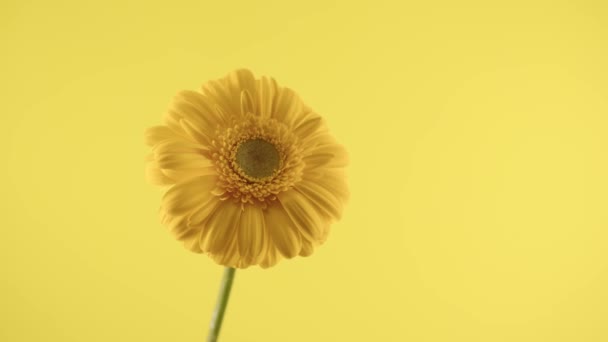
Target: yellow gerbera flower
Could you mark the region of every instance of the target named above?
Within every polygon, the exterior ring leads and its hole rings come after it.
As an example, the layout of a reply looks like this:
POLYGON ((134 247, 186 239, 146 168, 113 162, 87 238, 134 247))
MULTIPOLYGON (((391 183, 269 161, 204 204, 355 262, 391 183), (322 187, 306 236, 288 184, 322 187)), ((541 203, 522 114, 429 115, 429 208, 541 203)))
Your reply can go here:
POLYGON ((152 127, 146 131, 146 140, 152 151, 147 170, 149 178, 154 184, 171 186, 162 198, 161 220, 192 251, 207 254, 219 264, 229 267, 245 268, 251 265, 274 266, 282 257, 309 256, 314 247, 325 241, 331 222, 340 218, 344 203, 348 196, 344 171, 347 161, 347 151, 332 138, 322 118, 303 103, 296 93, 288 88, 280 87, 274 79, 265 77, 256 80, 249 70, 241 69, 231 73, 224 78, 207 82, 200 91, 181 91, 175 98, 165 117, 165 125, 152 127))

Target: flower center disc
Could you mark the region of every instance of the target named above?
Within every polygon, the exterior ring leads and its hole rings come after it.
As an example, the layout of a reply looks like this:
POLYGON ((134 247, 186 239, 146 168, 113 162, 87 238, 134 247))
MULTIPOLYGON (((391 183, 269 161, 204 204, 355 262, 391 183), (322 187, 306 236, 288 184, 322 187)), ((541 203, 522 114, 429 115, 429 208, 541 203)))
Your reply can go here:
POLYGON ((250 139, 242 142, 238 147, 235 158, 238 165, 246 175, 252 178, 262 179, 273 175, 276 169, 278 169, 280 165, 280 158, 279 153, 274 145, 262 139, 250 139))

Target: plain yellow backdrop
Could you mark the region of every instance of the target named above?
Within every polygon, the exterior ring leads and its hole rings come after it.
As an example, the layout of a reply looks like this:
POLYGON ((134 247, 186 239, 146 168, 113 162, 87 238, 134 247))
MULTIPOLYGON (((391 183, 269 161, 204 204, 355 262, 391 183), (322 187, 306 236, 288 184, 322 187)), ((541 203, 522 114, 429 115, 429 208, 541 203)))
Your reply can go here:
POLYGON ((334 225, 328 242, 310 257, 285 261, 268 270, 254 268, 238 272, 221 337, 221 341, 608 341, 608 7, 604 1, 499 2, 487 1, 305 1, 2 1, 0 5, 0 177, 2 181, 0 227, 0 341, 203 341, 223 270, 206 257, 188 252, 159 223, 157 212, 162 191, 144 181, 144 129, 159 123, 172 95, 244 66, 297 90, 306 102, 326 118, 332 132, 350 151, 349 182, 352 194, 342 221, 334 225))

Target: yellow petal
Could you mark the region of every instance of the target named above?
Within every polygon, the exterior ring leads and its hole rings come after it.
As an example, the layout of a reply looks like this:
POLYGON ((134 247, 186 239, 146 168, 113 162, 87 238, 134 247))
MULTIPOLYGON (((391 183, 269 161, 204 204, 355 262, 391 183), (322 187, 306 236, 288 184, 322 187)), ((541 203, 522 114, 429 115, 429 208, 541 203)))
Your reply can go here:
MULTIPOLYGON (((196 113, 200 115, 193 116, 183 116, 186 118, 196 118, 194 122, 201 125, 201 129, 208 129, 208 135, 213 135, 218 125, 221 125, 229 122, 225 117, 221 115, 214 109, 216 104, 212 99, 199 92, 186 90, 179 92, 174 101, 179 102, 188 103, 196 109, 196 113)), ((180 106, 175 106, 176 110, 180 106)))
POLYGON ((216 175, 214 167, 206 167, 208 168, 192 169, 175 170, 167 169, 162 169, 161 172, 171 179, 176 183, 179 182, 186 181, 193 178, 208 175, 216 175))
POLYGON ((271 78, 266 77, 262 77, 257 81, 256 87, 258 98, 258 114, 265 118, 270 118, 272 115, 273 105, 275 97, 278 87, 275 80, 271 78))
POLYGON ((272 247, 268 249, 268 251, 264 257, 264 258, 260 264, 261 267, 265 269, 273 266, 277 264, 281 259, 280 255, 276 247, 272 247))
POLYGON ((218 80, 213 80, 205 83, 202 87, 203 94, 215 105, 217 105, 227 114, 223 117, 230 122, 231 117, 240 117, 240 92, 234 94, 225 86, 225 82, 218 80))
POLYGON ((188 217, 188 224, 194 226, 203 225, 204 221, 209 218, 219 205, 221 200, 215 196, 210 196, 204 199, 207 201, 203 201, 200 206, 198 206, 195 210, 191 211, 188 217))
POLYGON ((324 223, 315 207, 310 201, 299 192, 292 190, 288 190, 277 195, 278 199, 291 220, 305 238, 312 240, 319 240, 321 236, 321 228, 324 223))
POLYGON ((342 202, 331 190, 321 186, 314 182, 303 180, 296 185, 295 189, 301 193, 317 207, 318 211, 328 218, 339 219, 341 216, 343 204, 342 202))
POLYGON ((212 162, 205 156, 206 152, 199 144, 192 143, 174 140, 168 140, 155 146, 154 151, 155 159, 159 167, 165 175, 177 182, 184 181, 193 177, 214 174, 215 168, 212 162))
POLYGON ((209 146, 214 136, 210 136, 203 133, 200 124, 196 124, 191 121, 194 121, 184 118, 180 120, 180 124, 183 130, 187 134, 193 139, 199 143, 209 146))
POLYGON ((208 203, 213 196, 210 192, 215 185, 216 181, 216 177, 212 176, 202 176, 177 184, 172 187, 163 195, 161 209, 169 215, 179 215, 190 214, 200 207, 208 203))
POLYGON ((318 185, 325 188, 329 190, 344 204, 348 199, 350 194, 346 182, 346 178, 345 173, 343 169, 333 169, 326 172, 322 178, 315 181, 318 185))
POLYGON ((148 163, 146 167, 146 178, 149 182, 153 184, 162 186, 174 184, 173 180, 165 175, 154 161, 148 163))
POLYGON ((239 113, 244 116, 248 113, 256 113, 257 106, 254 94, 256 93, 256 81, 252 71, 242 68, 232 72, 222 79, 232 99, 238 101, 240 111, 239 113))
POLYGON ((333 145, 325 145, 319 146, 302 158, 306 166, 306 170, 310 170, 310 174, 313 174, 321 172, 328 168, 344 168, 348 163, 348 156, 345 149, 340 145, 335 144, 333 145))
POLYGON ((241 89, 253 89, 255 86, 255 77, 253 73, 249 69, 243 68, 239 68, 229 73, 227 77, 231 82, 236 83, 241 85, 241 89))
POLYGON ((301 249, 302 237, 295 225, 291 220, 280 203, 275 201, 273 204, 268 207, 264 214, 265 214, 266 231, 274 245, 281 255, 288 259, 298 255, 301 249))
POLYGON ((297 96, 294 91, 288 88, 281 88, 278 92, 273 108, 272 117, 281 122, 289 126, 292 126, 293 122, 297 119, 297 115, 301 112, 302 108, 302 104, 300 99, 297 96))
POLYGON ((202 94, 191 91, 180 91, 175 98, 165 117, 167 124, 172 127, 179 127, 195 140, 201 143, 208 144, 214 138, 216 129, 220 126, 224 124, 224 120, 220 117, 213 108, 213 103, 210 103, 202 94))
POLYGON ((240 96, 241 92, 245 90, 251 94, 252 96, 255 92, 256 81, 252 72, 247 69, 242 68, 234 71, 227 75, 223 80, 227 85, 227 87, 231 95, 235 96, 240 96))
POLYGON ((320 129, 324 125, 323 121, 321 117, 313 113, 310 113, 304 117, 301 123, 295 123, 293 132, 299 137, 303 139, 309 136, 314 132, 320 129))
POLYGON ((217 254, 221 253, 229 248, 231 243, 235 238, 236 228, 240 218, 241 210, 240 205, 230 201, 222 201, 208 219, 204 223, 204 230, 207 232, 201 238, 201 249, 212 254, 217 254))
POLYGON ((222 203, 217 198, 212 196, 208 202, 195 209, 186 219, 187 224, 193 233, 185 235, 185 238, 190 240, 190 243, 185 246, 194 252, 201 253, 205 251, 202 248, 203 242, 209 231, 206 223, 209 219, 220 206, 222 203))
POLYGON ((324 243, 327 239, 330 231, 329 227, 330 227, 329 225, 325 225, 322 230, 323 234, 322 232, 321 240, 319 242, 320 244, 324 243))
POLYGON ((264 215, 263 210, 257 206, 250 205, 245 207, 242 213, 238 231, 238 247, 240 255, 251 263, 256 264, 260 262, 258 260, 267 253, 268 245, 269 244, 265 226, 264 215))
POLYGON ((200 236, 202 233, 201 229, 195 234, 190 236, 184 240, 184 247, 189 250, 196 253, 201 253, 205 252, 200 248, 200 236))
POLYGON ((192 226, 188 224, 186 216, 182 215, 173 215, 169 214, 161 209, 160 214, 162 222, 174 236, 177 240, 188 241, 196 236, 200 233, 200 227, 196 226, 192 226))
POLYGON ((241 109, 241 113, 243 116, 249 113, 255 113, 256 109, 255 108, 255 104, 253 99, 252 96, 248 90, 243 90, 241 93, 240 99, 241 109))
POLYGON ((146 144, 151 147, 159 143, 168 139, 174 139, 178 137, 178 134, 173 131, 167 126, 155 126, 147 129, 144 134, 146 144))
POLYGON ((178 240, 186 240, 190 236, 195 235, 198 231, 198 229, 194 229, 194 227, 189 226, 186 220, 185 216, 170 215, 164 212, 161 212, 161 221, 178 240))
POLYGON ((226 247, 219 252, 215 254, 209 254, 214 261, 219 264, 228 267, 239 267, 243 265, 242 260, 239 254, 237 247, 237 243, 236 239, 231 239, 226 247))
POLYGON ((312 254, 314 250, 314 246, 312 242, 308 240, 304 239, 303 242, 302 246, 302 250, 300 251, 299 255, 304 257, 309 256, 312 254))

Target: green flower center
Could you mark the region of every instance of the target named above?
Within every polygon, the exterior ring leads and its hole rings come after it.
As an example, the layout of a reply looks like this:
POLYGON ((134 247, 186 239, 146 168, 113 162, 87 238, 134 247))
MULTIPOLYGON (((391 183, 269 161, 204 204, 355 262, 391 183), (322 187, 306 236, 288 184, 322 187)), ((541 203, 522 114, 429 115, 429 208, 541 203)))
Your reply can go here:
POLYGON ((280 156, 278 151, 274 145, 262 139, 258 138, 244 141, 240 143, 237 149, 235 158, 238 165, 247 176, 258 179, 266 178, 273 175, 280 165, 280 156))

